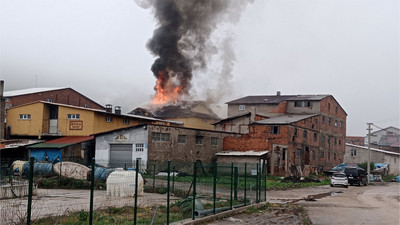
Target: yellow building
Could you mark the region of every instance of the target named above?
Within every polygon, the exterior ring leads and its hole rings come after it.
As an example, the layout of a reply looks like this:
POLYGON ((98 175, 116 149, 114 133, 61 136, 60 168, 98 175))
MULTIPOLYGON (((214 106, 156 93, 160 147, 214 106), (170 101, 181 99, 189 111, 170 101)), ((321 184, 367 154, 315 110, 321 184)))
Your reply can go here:
POLYGON ((48 102, 42 101, 38 101, 14 107, 7 110, 6 126, 10 136, 34 136, 38 137, 45 136, 87 136, 94 134, 141 124, 159 124, 172 125, 170 124, 180 125, 180 122, 162 120, 143 116, 121 114, 120 110, 116 108, 116 113, 112 113, 112 110, 100 110, 48 102))

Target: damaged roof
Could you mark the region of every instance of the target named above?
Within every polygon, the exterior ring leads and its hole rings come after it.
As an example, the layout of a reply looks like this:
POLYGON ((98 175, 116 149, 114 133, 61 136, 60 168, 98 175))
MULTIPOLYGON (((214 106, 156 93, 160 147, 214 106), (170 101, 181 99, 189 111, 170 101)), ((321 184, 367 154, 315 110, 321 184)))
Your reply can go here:
POLYGON ((141 113, 146 113, 156 118, 187 118, 196 117, 206 119, 221 119, 202 101, 183 101, 164 106, 152 112, 149 109, 139 108, 132 110, 129 114, 137 115, 141 113), (204 105, 208 113, 196 112, 193 108, 200 105, 204 105))
POLYGON ((248 96, 231 101, 226 103, 227 104, 278 104, 285 101, 307 100, 312 101, 319 101, 331 95, 325 94, 321 94, 323 95, 268 95, 252 96, 248 96))
POLYGON ((274 117, 258 121, 255 121, 254 124, 260 124, 264 125, 275 124, 289 124, 303 120, 307 118, 308 118, 319 115, 320 114, 310 114, 306 115, 300 114, 285 114, 285 115, 274 117))
POLYGON ((68 87, 57 87, 55 88, 35 88, 23 89, 11 91, 5 91, 3 95, 5 97, 12 97, 17 96, 30 94, 44 92, 58 90, 62 89, 66 89, 68 87))

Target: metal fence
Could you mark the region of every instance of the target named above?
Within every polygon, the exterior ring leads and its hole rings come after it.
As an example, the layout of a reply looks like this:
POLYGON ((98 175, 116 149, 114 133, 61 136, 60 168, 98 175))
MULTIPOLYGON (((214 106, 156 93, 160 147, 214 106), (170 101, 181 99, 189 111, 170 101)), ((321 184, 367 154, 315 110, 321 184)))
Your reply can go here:
POLYGON ((217 163, 206 164, 199 162, 178 162, 152 163, 143 164, 140 160, 121 162, 97 162, 93 159, 89 166, 71 162, 45 163, 34 162, 32 157, 29 162, 7 168, 6 172, 2 174, 0 186, 0 224, 139 224, 169 224, 173 222, 188 219, 194 220, 199 217, 217 213, 257 202, 266 201, 266 167, 262 164, 238 163, 217 163))

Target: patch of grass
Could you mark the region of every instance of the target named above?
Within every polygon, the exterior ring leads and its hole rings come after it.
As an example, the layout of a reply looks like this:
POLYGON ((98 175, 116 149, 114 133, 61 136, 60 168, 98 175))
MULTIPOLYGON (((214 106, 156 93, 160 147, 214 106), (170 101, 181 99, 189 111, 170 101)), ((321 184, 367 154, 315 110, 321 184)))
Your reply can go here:
POLYGON ((384 182, 390 182, 394 179, 396 179, 396 175, 390 174, 383 176, 382 179, 384 182))
MULTIPOLYGON (((35 177, 35 183, 37 183, 38 187, 38 188, 51 189, 61 188, 64 189, 90 189, 90 181, 83 180, 79 180, 71 178, 62 177, 61 179, 57 176, 53 176, 55 177, 35 177)), ((95 181, 95 189, 98 190, 105 190, 106 186, 105 182, 95 181)))

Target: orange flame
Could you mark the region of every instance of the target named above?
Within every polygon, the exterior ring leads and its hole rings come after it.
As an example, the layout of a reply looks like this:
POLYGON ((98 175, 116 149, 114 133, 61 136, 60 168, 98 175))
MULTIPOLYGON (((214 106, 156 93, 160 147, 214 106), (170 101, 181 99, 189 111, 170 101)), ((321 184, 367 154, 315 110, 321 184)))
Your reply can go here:
POLYGON ((159 75, 155 85, 154 89, 156 92, 153 98, 153 104, 159 105, 178 101, 180 96, 181 96, 183 88, 183 86, 177 85, 172 82, 169 82, 165 72, 161 71, 158 71, 159 75))

